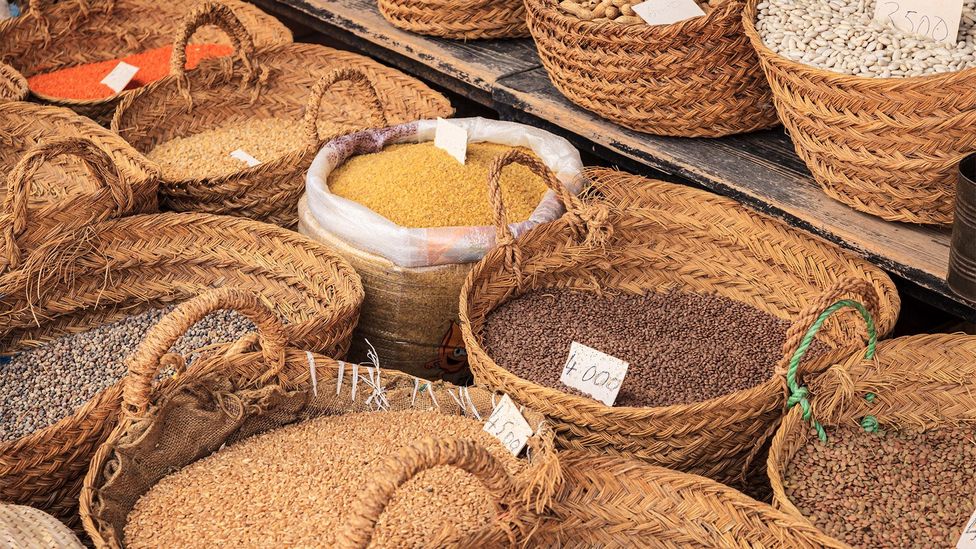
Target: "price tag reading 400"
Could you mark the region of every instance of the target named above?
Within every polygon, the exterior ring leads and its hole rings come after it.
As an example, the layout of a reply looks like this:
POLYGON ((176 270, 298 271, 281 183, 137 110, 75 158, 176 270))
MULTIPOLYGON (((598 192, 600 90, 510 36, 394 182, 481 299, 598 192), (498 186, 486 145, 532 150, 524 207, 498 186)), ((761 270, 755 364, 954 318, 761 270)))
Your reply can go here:
POLYGON ((519 455, 533 433, 532 429, 519 411, 516 405, 508 395, 504 395, 496 405, 491 415, 484 426, 484 430, 498 439, 510 450, 513 455, 519 455))
POLYGON ((974 512, 968 521, 956 545, 956 549, 976 549, 976 510, 974 512))
POLYGON ((937 41, 954 44, 957 40, 963 5, 963 0, 878 0, 875 10, 874 19, 881 23, 893 26, 897 29, 907 33, 923 35, 937 41))
POLYGON ((569 355, 561 376, 561 382, 570 387, 577 389, 609 406, 613 405, 628 369, 628 363, 592 348, 574 341, 571 345, 569 355))

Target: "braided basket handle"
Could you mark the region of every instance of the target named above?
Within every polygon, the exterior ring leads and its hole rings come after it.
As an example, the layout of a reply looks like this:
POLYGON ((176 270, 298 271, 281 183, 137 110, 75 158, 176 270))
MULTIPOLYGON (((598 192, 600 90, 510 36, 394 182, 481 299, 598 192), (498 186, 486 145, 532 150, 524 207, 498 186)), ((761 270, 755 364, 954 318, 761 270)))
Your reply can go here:
POLYGON ((175 37, 170 63, 170 74, 178 76, 181 83, 186 84, 187 46, 194 33, 201 27, 208 25, 214 25, 223 31, 231 40, 235 52, 243 62, 247 80, 253 75, 255 70, 251 59, 255 49, 251 35, 230 7, 218 2, 207 1, 197 6, 185 17, 175 37))
MULTIPOLYGON (((375 481, 368 486, 353 505, 348 522, 337 534, 337 547, 345 549, 363 549, 370 545, 378 521, 399 488, 414 477, 429 469, 440 466, 450 466, 459 468, 477 477, 493 496, 497 515, 501 517, 510 511, 510 507, 515 501, 515 482, 494 456, 482 446, 470 440, 450 439, 427 439, 413 444, 386 461, 374 477, 375 481)), ((504 522, 500 520, 495 523, 499 529, 505 529, 504 522)), ((505 536, 511 538, 510 533, 506 532, 505 536)))
POLYGON ((342 81, 346 81, 357 84, 366 89, 369 96, 369 102, 373 112, 379 120, 381 127, 389 124, 385 109, 374 81, 361 69, 353 67, 347 67, 332 71, 318 80, 311 92, 305 108, 305 114, 302 122, 305 134, 309 142, 314 146, 322 141, 318 131, 317 124, 323 98, 326 92, 335 84, 342 81))
POLYGON ((283 324, 269 308, 262 304, 257 294, 232 288, 222 288, 205 292, 181 304, 161 319, 147 334, 137 349, 127 360, 128 373, 123 386, 123 404, 126 411, 136 416, 144 414, 148 409, 152 381, 159 373, 164 356, 168 351, 188 329, 212 312, 231 308, 241 313, 254 323, 258 330, 258 337, 265 362, 269 367, 268 375, 278 375, 284 366, 285 348, 287 341, 283 324))
POLYGON ((27 229, 29 213, 28 207, 33 179, 40 167, 54 158, 65 155, 77 157, 83 161, 94 179, 110 192, 120 215, 133 208, 134 199, 132 188, 122 175, 112 157, 89 139, 82 137, 63 137, 44 140, 32 148, 21 158, 7 177, 7 191, 2 209, 9 214, 11 219, 3 228, 3 256, 0 260, 0 268, 4 265, 14 269, 19 266, 21 258, 20 248, 15 240, 27 229))

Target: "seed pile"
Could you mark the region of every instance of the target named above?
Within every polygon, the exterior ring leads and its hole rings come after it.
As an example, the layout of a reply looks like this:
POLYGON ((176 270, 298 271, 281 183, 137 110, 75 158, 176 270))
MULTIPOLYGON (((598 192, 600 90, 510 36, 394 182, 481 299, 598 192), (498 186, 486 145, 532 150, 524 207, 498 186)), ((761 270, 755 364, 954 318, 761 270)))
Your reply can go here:
MULTIPOLYGON (((560 10, 567 14, 572 15, 584 21, 598 22, 613 21, 620 24, 647 24, 633 11, 633 6, 645 0, 562 0, 558 5, 560 10)), ((696 1, 706 14, 712 9, 726 0, 696 1)))
POLYGON ((764 0, 758 4, 757 29, 765 45, 776 52, 795 61, 840 73, 869 77, 908 77, 957 71, 976 66, 976 0, 965 0, 957 43, 949 44, 925 36, 905 34, 891 26, 874 21, 876 0, 764 0))
MULTIPOLYGON (((409 227, 479 226, 493 224, 493 213, 488 198, 487 175, 490 164, 497 157, 512 149, 508 146, 491 143, 468 143, 465 165, 460 164, 446 152, 428 143, 392 145, 377 153, 352 157, 329 175, 329 189, 337 195, 358 202, 399 225, 409 227)), ((510 222, 525 221, 538 205, 547 187, 541 178, 522 165, 512 164, 503 170, 501 178, 502 196, 510 222)))
POLYGON ((976 503, 976 496, 972 489, 976 480, 976 442, 974 429, 950 428, 921 433, 888 431, 875 434, 853 427, 842 427, 829 432, 826 444, 814 437, 796 454, 785 472, 784 485, 789 498, 803 515, 828 534, 855 547, 888 547, 911 548, 954 547, 976 503))
MULTIPOLYGON (((0 441, 14 440, 54 423, 71 414, 100 391, 123 378, 126 373, 125 358, 135 351, 149 330, 158 322, 169 309, 153 309, 78 334, 69 334, 12 356, 7 364, 0 364, 0 441)), ((182 354, 211 344, 234 341, 254 329, 253 324, 245 317, 233 311, 217 311, 196 324, 173 346, 173 351, 182 354)))
MULTIPOLYGON (((560 383, 560 376, 573 340, 628 362, 630 366, 614 405, 651 407, 702 401, 758 385, 770 378, 774 367, 781 357, 781 348, 790 324, 746 304, 715 295, 677 292, 606 296, 560 289, 544 289, 527 293, 503 304, 489 314, 484 327, 483 340, 488 353, 496 363, 521 378, 573 394, 582 394, 560 383)), ((808 358, 823 353, 824 347, 819 341, 807 353, 808 358)))
POLYGON ((247 162, 229 155, 239 148, 259 161, 264 162, 275 160, 290 152, 300 150, 305 143, 301 125, 293 120, 270 118, 266 119, 253 119, 243 122, 226 125, 190 136, 177 138, 161 143, 147 153, 147 157, 160 165, 165 178, 172 180, 197 179, 230 174, 248 168, 247 162))
MULTIPOLYGON (((41 73, 28 78, 28 85, 34 93, 50 97, 83 100, 101 99, 113 96, 116 92, 100 82, 122 61, 139 69, 125 89, 135 89, 160 79, 169 74, 172 46, 166 46, 118 59, 80 65, 54 71, 41 73)), ((233 50, 230 46, 217 44, 192 44, 187 47, 187 69, 195 68, 204 58, 221 57, 231 54, 233 50)))
MULTIPOLYGON (((430 436, 473 440, 489 449, 512 476, 524 466, 483 430, 481 421, 429 411, 408 410, 319 417, 241 441, 162 479, 139 499, 129 516, 124 530, 125 546, 131 549, 158 547, 207 548, 229 546, 241 548, 335 546, 335 533, 347 525, 351 506, 376 473, 377 467, 401 448, 430 436)), ((427 547, 432 537, 450 524, 463 533, 475 531, 494 518, 492 497, 476 478, 456 468, 442 466, 427 470, 401 486, 381 517, 370 547, 427 547)))

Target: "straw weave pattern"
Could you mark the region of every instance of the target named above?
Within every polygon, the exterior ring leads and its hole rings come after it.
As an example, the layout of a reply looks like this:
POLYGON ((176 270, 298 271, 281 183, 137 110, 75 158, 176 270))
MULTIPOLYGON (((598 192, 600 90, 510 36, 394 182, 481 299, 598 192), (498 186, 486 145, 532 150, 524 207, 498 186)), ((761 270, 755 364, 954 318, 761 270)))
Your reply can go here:
POLYGON ((10 548, 39 549, 80 549, 84 547, 68 527, 53 517, 37 509, 27 506, 0 504, 0 547, 10 548))
POLYGON ((399 28, 421 34, 454 39, 492 39, 521 37, 529 35, 525 20, 525 7, 521 1, 513 0, 378 0, 379 9, 381 13, 390 23, 399 28))
POLYGON ((0 102, 13 101, 21 101, 25 100, 29 92, 27 81, 21 74, 7 64, 0 63, 0 102))

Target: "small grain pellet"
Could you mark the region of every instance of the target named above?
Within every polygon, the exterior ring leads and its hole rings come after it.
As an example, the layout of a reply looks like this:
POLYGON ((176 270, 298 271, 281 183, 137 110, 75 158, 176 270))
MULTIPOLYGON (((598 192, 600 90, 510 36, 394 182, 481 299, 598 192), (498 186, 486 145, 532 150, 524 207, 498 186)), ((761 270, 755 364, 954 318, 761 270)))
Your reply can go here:
MULTIPOLYGON (((67 417, 103 389, 120 380, 126 373, 125 359, 136 349, 150 329, 155 326, 169 309, 152 309, 79 333, 65 335, 46 343, 2 359, 6 364, 0 364, 0 442, 19 438, 67 417)), ((253 324, 245 317, 233 311, 217 311, 194 325, 173 347, 173 351, 182 354, 211 344, 234 341, 254 330, 253 324)))
MULTIPOLYGON (((645 0, 561 0, 558 5, 559 9, 566 14, 573 16, 584 21, 590 21, 596 23, 611 21, 620 24, 631 25, 635 24, 646 25, 647 23, 633 11, 633 6, 639 4, 645 0)), ((706 14, 726 0, 699 0, 695 1, 706 14)))
MULTIPOLYGON (((630 366, 615 402, 616 406, 661 406, 702 401, 758 385, 770 378, 774 367, 781 357, 781 347, 790 324, 746 304, 720 296, 673 291, 664 293, 601 295, 562 289, 541 289, 524 294, 502 304, 488 315, 482 332, 485 349, 496 363, 519 377, 572 394, 582 394, 562 384, 560 378, 572 342, 576 341, 628 362, 630 366)), ((824 347, 818 341, 806 355, 812 357, 823 351, 824 347)))
POLYGON ((829 430, 827 442, 821 442, 815 435, 794 455, 784 474, 784 486, 788 497, 803 515, 826 533, 855 547, 874 548, 888 547, 906 549, 917 548, 954 547, 976 505, 976 430, 970 427, 943 428, 924 432, 883 430, 877 433, 869 433, 858 427, 845 426, 829 430))
MULTIPOLYGON (((157 547, 206 548, 333 547, 336 532, 346 525, 351 504, 377 472, 377 467, 401 448, 428 436, 472 440, 486 447, 512 476, 525 467, 474 419, 428 411, 406 410, 318 417, 246 439, 225 448, 162 479, 137 501, 124 528, 125 546, 130 549, 157 547)), ((402 485, 380 518, 370 547, 427 547, 431 537, 450 524, 463 533, 478 529, 494 518, 491 495, 476 478, 454 467, 442 466, 425 471, 402 485)))
POLYGON ((161 143, 147 153, 147 157, 160 165, 165 179, 173 180, 188 180, 223 176, 249 168, 246 162, 229 154, 239 149, 262 163, 276 160, 290 152, 301 150, 305 143, 301 124, 293 120, 273 118, 251 120, 226 125, 185 137, 179 137, 161 143))
MULTIPOLYGON (((465 165, 461 164, 446 152, 428 143, 390 145, 378 153, 355 156, 336 168, 328 177, 329 189, 335 194, 361 204, 401 226, 417 228, 461 226, 479 226, 493 224, 493 212, 488 199, 487 173, 492 161, 513 147, 492 143, 468 143, 465 165)), ((539 204, 547 187, 541 178, 522 165, 513 164, 503 170, 501 179, 502 195, 509 222, 525 221, 539 204)))

